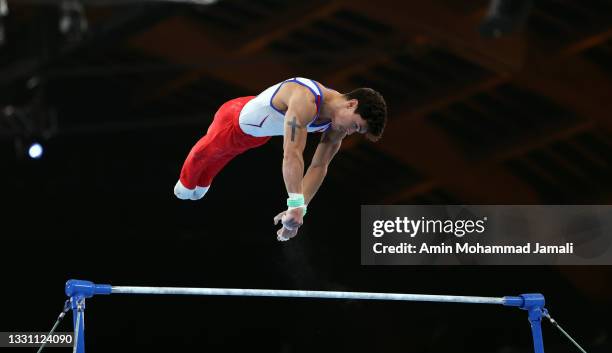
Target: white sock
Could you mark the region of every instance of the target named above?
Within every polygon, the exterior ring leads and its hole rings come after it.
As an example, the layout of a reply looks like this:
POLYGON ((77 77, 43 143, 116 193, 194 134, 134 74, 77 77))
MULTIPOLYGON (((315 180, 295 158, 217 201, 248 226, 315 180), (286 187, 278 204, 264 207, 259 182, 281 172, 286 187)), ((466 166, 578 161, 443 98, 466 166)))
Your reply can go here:
POLYGON ((204 187, 196 186, 195 189, 190 189, 186 187, 182 184, 180 180, 176 184, 174 188, 174 193, 177 198, 184 200, 196 200, 200 199, 205 195, 208 190, 210 186, 204 187))

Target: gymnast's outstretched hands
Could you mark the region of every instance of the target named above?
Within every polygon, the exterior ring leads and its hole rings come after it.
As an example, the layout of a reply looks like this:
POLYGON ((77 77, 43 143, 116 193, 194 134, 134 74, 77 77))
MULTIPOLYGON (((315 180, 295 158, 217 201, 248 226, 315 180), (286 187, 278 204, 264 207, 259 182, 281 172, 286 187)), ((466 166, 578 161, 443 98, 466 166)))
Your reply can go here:
POLYGON ((277 232, 277 240, 280 241, 286 241, 296 236, 299 228, 295 228, 290 230, 283 226, 277 232))
POLYGON ((277 232, 277 241, 286 241, 296 236, 299 228, 303 223, 303 213, 302 208, 291 208, 281 212, 276 216, 274 218, 274 222, 276 225, 280 221, 283 226, 277 232))

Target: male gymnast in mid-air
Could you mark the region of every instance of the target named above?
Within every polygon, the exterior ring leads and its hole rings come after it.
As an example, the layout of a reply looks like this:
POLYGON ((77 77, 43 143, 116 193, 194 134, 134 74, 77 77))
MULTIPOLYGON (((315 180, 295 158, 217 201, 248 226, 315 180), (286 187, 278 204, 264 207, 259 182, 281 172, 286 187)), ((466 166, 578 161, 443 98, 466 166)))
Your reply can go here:
POLYGON ((358 88, 344 95, 313 80, 297 77, 272 85, 257 96, 240 97, 224 103, 216 113, 206 135, 193 146, 184 163, 174 193, 181 200, 199 200, 209 190, 212 180, 230 160, 249 149, 263 145, 273 136, 284 136, 284 150, 282 168, 283 177, 288 194, 287 209, 273 218, 276 225, 280 220, 283 226, 277 232, 277 240, 287 241, 296 235, 310 202, 325 178, 329 164, 339 149, 344 138, 356 132, 365 135, 370 141, 377 141, 382 135, 387 119, 386 104, 381 94, 370 88, 358 88), (303 152, 305 148, 308 133, 321 132, 321 138, 305 175, 303 152))

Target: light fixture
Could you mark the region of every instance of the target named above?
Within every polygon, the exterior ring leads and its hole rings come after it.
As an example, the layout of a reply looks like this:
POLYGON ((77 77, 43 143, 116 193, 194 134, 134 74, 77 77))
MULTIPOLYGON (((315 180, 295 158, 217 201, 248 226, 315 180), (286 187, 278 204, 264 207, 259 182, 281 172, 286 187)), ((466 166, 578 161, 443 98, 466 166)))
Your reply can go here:
POLYGON ((41 144, 37 142, 33 142, 33 143, 29 145, 28 152, 29 157, 33 159, 37 159, 41 158, 44 152, 44 148, 41 144))

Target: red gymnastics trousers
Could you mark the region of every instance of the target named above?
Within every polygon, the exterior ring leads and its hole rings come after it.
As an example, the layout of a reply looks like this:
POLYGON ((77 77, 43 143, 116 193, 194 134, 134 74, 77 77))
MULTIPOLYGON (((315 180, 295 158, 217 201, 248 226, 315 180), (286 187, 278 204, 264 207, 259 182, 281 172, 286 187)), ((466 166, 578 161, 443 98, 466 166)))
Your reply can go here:
POLYGON ((184 163, 177 183, 174 190, 175 194, 178 198, 196 200, 202 198, 207 191, 213 179, 228 162, 238 155, 248 150, 265 144, 270 138, 269 136, 263 137, 254 137, 243 132, 239 125, 239 116, 242 109, 254 96, 235 98, 223 104, 215 114, 214 118, 205 135, 193 146, 184 163))

